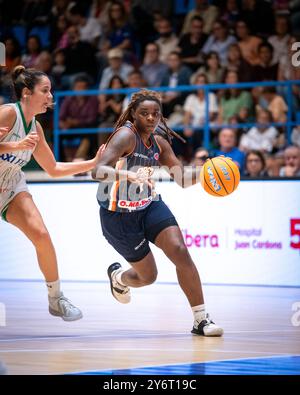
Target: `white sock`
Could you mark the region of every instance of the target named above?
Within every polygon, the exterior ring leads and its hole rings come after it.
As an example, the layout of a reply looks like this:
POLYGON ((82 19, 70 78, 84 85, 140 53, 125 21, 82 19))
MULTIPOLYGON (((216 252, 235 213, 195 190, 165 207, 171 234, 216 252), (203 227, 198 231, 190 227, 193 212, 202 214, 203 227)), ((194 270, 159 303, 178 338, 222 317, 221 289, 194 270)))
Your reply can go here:
POLYGON ((205 308, 205 304, 201 304, 203 305, 199 305, 192 307, 192 309, 194 316, 194 320, 198 322, 199 323, 204 320, 205 320, 206 316, 205 308))
POLYGON ((61 296, 60 285, 60 281, 59 279, 53 282, 46 282, 46 283, 48 290, 48 294, 50 297, 54 297, 57 298, 61 296))
POLYGON ((125 270, 119 269, 116 274, 115 278, 118 283, 123 286, 127 286, 127 285, 123 283, 121 278, 122 274, 126 271, 125 270))

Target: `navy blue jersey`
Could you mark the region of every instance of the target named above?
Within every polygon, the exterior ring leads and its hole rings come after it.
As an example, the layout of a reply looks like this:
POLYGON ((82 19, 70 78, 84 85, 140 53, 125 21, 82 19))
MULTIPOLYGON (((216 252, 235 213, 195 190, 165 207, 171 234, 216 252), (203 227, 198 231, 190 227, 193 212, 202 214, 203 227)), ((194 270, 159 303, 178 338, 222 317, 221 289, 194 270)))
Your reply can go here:
MULTIPOLYGON (((99 184, 97 195, 98 202, 102 207, 111 211, 124 212, 131 212, 144 209, 152 202, 154 195, 152 189, 148 184, 137 184, 126 181, 116 181, 112 182, 102 181, 99 184)), ((160 150, 159 146, 153 134, 150 137, 150 145, 148 146, 144 143, 134 125, 129 120, 122 127, 127 127, 135 136, 136 142, 135 147, 132 152, 119 159, 115 166, 115 169, 137 172, 141 169, 151 174, 158 165, 160 150)), ((118 133, 117 129, 114 133, 118 133)), ((107 143, 109 145, 110 138, 107 143)))

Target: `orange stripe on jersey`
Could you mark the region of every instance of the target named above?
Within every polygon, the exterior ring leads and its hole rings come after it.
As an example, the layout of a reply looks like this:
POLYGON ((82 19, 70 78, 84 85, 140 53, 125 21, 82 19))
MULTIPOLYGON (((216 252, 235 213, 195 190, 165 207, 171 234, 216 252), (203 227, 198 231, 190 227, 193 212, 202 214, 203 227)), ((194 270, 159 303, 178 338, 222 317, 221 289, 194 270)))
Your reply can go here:
MULTIPOLYGON (((110 195, 110 199, 109 210, 114 211, 116 211, 117 205, 117 195, 119 187, 120 182, 119 181, 115 181, 112 186, 110 195)), ((115 168, 117 170, 123 169, 122 168, 124 162, 125 161, 121 159, 116 163, 115 168)))

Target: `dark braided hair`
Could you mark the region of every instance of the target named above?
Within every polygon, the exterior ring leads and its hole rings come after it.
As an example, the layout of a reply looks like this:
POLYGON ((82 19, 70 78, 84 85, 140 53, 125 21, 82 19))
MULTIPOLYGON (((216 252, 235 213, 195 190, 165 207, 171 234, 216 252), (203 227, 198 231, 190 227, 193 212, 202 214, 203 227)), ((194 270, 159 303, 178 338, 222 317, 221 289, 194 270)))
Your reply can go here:
MULTIPOLYGON (((159 105, 160 109, 162 109, 161 102, 161 97, 158 92, 145 89, 143 89, 138 92, 134 93, 127 108, 119 118, 114 126, 116 130, 123 126, 127 121, 133 122, 132 111, 136 110, 139 104, 147 100, 154 101, 159 105)), ((161 114, 161 119, 159 124, 153 133, 164 137, 171 145, 173 137, 178 137, 181 141, 186 142, 183 138, 167 126, 166 119, 165 119, 161 114)))

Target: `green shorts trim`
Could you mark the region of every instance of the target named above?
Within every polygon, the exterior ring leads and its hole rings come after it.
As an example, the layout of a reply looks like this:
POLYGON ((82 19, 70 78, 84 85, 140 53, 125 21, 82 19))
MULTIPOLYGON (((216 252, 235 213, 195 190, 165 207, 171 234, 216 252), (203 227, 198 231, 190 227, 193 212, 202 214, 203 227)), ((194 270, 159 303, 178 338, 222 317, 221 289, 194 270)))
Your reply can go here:
POLYGON ((2 219, 7 222, 8 222, 7 219, 7 213, 9 205, 8 205, 2 210, 1 215, 2 219))

